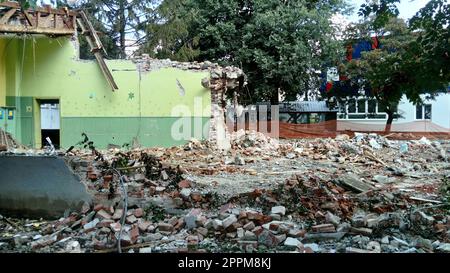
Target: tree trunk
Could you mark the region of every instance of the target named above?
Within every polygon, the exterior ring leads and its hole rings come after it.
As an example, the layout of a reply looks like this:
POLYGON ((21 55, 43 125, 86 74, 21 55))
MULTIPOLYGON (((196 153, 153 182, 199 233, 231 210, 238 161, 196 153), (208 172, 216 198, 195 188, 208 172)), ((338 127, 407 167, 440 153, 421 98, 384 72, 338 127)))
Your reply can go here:
POLYGON ((125 8, 125 1, 127 0, 120 0, 119 3, 119 21, 120 47, 121 52, 120 54, 122 59, 125 59, 126 57, 125 51, 126 45, 126 32, 125 34, 126 28, 125 8))
POLYGON ((391 111, 386 111, 388 116, 388 117, 385 129, 385 133, 388 134, 391 132, 392 126, 393 121, 395 116, 395 113, 391 111))
POLYGON ((279 91, 277 88, 277 90, 273 92, 271 99, 271 105, 279 105, 279 91))

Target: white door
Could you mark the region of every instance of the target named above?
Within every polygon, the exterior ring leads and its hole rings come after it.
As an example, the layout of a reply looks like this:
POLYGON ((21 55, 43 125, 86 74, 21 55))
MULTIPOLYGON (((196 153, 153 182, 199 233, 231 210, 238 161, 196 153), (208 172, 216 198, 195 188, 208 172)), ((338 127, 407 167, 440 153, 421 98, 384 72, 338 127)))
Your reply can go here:
POLYGON ((55 103, 49 104, 51 103, 47 103, 45 104, 41 104, 41 130, 59 130, 60 128, 60 115, 59 104, 55 103))

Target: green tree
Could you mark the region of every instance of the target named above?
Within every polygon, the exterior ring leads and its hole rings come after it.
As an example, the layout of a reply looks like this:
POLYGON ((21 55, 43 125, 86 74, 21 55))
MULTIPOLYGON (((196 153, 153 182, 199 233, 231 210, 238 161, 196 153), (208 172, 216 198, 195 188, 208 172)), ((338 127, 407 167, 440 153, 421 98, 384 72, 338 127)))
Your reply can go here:
POLYGON ((199 57, 200 52, 198 46, 199 37, 192 34, 196 31, 191 29, 194 12, 190 12, 185 8, 189 0, 172 0, 170 1, 164 1, 157 7, 147 23, 144 29, 147 34, 146 40, 139 50, 140 53, 148 53, 155 58, 164 59, 168 58, 172 60, 181 61, 192 61, 199 57))
MULTIPOLYGON (((22 8, 26 9, 31 7, 35 7, 38 4, 39 0, 17 0, 17 1, 22 7, 22 8)), ((0 0, 0 4, 2 2, 10 1, 8 0, 0 0)), ((50 1, 53 3, 55 3, 55 1, 50 1)))
POLYGON ((358 13, 358 15, 362 17, 366 17, 373 16, 372 26, 376 29, 382 28, 384 26, 390 21, 390 19, 398 17, 399 11, 397 6, 400 2, 400 0, 375 0, 368 3, 362 5, 358 13))
POLYGON ((278 104, 279 92, 288 100, 296 100, 298 95, 304 95, 308 98, 308 90, 315 89, 318 84, 320 77, 319 71, 327 65, 333 65, 342 53, 342 43, 334 36, 335 31, 330 22, 335 6, 328 6, 322 1, 316 1, 315 5, 301 1, 287 1, 283 4, 278 1, 255 2, 255 13, 250 20, 243 28, 242 45, 238 45, 237 63, 242 63, 250 79, 249 84, 256 98, 270 99, 273 104, 278 104))
POLYGON ((328 63, 332 63, 342 52, 340 42, 334 37, 335 31, 330 21, 333 14, 344 9, 344 0, 318 0, 314 1, 298 0, 285 1, 271 0, 177 0, 178 5, 166 0, 162 3, 168 7, 176 7, 168 13, 162 12, 161 21, 156 21, 150 30, 157 30, 151 33, 147 49, 154 50, 158 44, 162 48, 156 56, 169 57, 185 60, 213 61, 225 65, 233 65, 241 67, 248 76, 249 92, 241 92, 240 103, 247 103, 264 100, 270 100, 277 104, 279 92, 292 100, 307 89, 314 88, 320 76, 315 72, 328 63), (170 32, 172 35, 169 40, 158 34, 158 30, 162 33, 170 32))
POLYGON ((422 103, 421 95, 427 94, 429 97, 433 97, 446 89, 450 81, 449 74, 449 6, 442 0, 431 0, 411 21, 411 25, 396 17, 398 13, 396 5, 399 0, 382 0, 361 6, 360 15, 365 16, 366 21, 360 24, 352 31, 348 32, 348 43, 364 40, 369 40, 371 35, 375 34, 380 40, 382 47, 378 49, 363 53, 361 60, 353 60, 341 67, 341 72, 345 73, 354 86, 371 90, 371 94, 387 112, 388 116, 385 131, 390 132, 392 123, 395 118, 398 105, 403 96, 416 104, 422 103))
MULTIPOLYGON (((416 42, 417 38, 402 19, 394 18, 390 18, 388 22, 381 28, 376 30, 375 35, 380 39, 381 48, 376 49, 363 53, 361 59, 356 60, 352 60, 341 67, 341 72, 348 77, 352 85, 365 90, 370 90, 372 96, 377 99, 380 106, 384 109, 388 116, 385 131, 390 132, 393 120, 395 119, 398 105, 404 94, 411 101, 416 103, 420 102, 420 96, 425 90, 423 84, 423 75, 417 75, 416 67, 420 64, 420 58, 421 46, 416 42)), ((372 20, 368 23, 364 23, 357 26, 357 36, 350 37, 349 42, 357 40, 361 41, 366 40, 371 41, 370 36, 374 34, 373 22, 377 22, 372 20)))
MULTIPOLYGON (((128 46, 126 40, 130 38, 139 40, 140 36, 140 30, 142 30, 150 15, 153 11, 156 0, 82 0, 71 6, 73 8, 86 10, 91 21, 96 29, 104 34, 101 39, 105 46, 109 51, 110 57, 115 57, 126 58, 125 50, 128 46)), ((65 0, 60 2, 66 4, 69 2, 65 0)))
MULTIPOLYGON (((127 39, 130 38, 139 40, 141 31, 149 19, 158 0, 80 0, 71 5, 71 1, 65 0, 52 0, 48 1, 55 6, 68 6, 74 9, 82 9, 86 11, 89 19, 92 23, 94 27, 100 34, 100 38, 110 58, 126 58, 125 50, 128 46, 127 39)), ((89 48, 85 40, 81 36, 80 43, 80 54, 81 58, 93 58, 89 48)), ((17 1, 25 8, 34 7, 42 3, 42 1, 36 0, 21 0, 17 1)), ((6 0, 0 0, 1 3, 6 0)))
POLYGON ((442 85, 447 86, 450 82, 450 33, 449 29, 450 21, 450 4, 445 0, 431 0, 428 4, 415 15, 411 20, 411 28, 418 33, 418 41, 423 48, 422 57, 421 73, 426 75, 427 81, 432 84, 432 88, 442 88, 442 85))

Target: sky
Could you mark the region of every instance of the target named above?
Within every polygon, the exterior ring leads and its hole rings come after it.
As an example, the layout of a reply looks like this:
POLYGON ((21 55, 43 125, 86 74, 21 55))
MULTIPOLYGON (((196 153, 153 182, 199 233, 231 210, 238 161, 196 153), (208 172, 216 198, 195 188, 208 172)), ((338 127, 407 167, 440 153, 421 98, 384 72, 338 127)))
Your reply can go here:
MULTIPOLYGON (((429 2, 429 0, 401 0, 401 2, 399 6, 400 13, 400 17, 404 19, 410 19, 412 16, 429 2)), ((355 7, 354 12, 351 16, 347 16, 347 19, 353 22, 355 22, 359 19, 357 14, 360 6, 364 3, 371 1, 369 0, 347 0, 355 7)), ((52 1, 50 0, 42 0, 39 2, 44 3, 49 3, 52 1)), ((69 0, 69 2, 76 2, 79 0, 69 0)))
MULTIPOLYGON (((400 15, 401 18, 405 19, 409 19, 414 15, 430 1, 428 0, 401 0, 399 7, 400 15)), ((369 1, 367 0, 350 0, 348 1, 354 5, 352 6, 355 6, 354 14, 350 16, 346 16, 350 21, 355 22, 359 19, 357 14, 360 6, 365 3, 369 1)))

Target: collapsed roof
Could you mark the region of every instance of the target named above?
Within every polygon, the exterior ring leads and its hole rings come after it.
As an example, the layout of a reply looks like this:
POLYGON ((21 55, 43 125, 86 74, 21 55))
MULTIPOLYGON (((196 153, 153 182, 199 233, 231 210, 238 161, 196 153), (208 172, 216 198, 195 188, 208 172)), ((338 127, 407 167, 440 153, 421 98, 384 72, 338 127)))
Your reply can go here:
POLYGON ((12 33, 35 34, 43 34, 55 36, 67 35, 71 35, 75 34, 76 28, 75 20, 78 13, 67 8, 57 9, 51 8, 51 6, 39 7, 32 9, 23 9, 21 5, 17 2, 8 1, 0 3, 0 33, 12 33))

